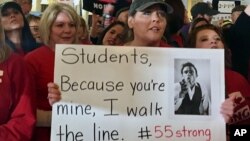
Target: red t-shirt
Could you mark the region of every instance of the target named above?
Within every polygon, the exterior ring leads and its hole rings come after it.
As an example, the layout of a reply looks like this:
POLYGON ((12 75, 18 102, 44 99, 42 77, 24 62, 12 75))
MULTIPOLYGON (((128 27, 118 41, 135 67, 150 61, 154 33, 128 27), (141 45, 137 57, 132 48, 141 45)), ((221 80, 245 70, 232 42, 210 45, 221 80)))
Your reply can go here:
POLYGON ((0 118, 0 141, 26 141, 31 139, 35 125, 35 119, 36 121, 35 112, 35 99, 33 83, 29 73, 28 74, 27 66, 20 55, 14 53, 9 56, 9 58, 0 64, 0 113, 1 111, 0 118))
MULTIPOLYGON (((52 108, 49 103, 47 98, 48 94, 48 90, 47 85, 49 82, 53 82, 54 76, 54 68, 55 52, 48 47, 46 46, 42 46, 29 53, 25 56, 25 61, 29 64, 30 70, 35 80, 36 99, 37 103, 37 109, 39 109, 47 111, 51 111, 53 109, 52 108)), ((34 135, 34 140, 39 141, 50 141, 50 136, 51 128, 49 127, 36 127, 34 135)))
POLYGON ((246 79, 243 76, 238 73, 237 72, 226 69, 225 71, 225 75, 226 91, 227 95, 228 95, 234 92, 239 92, 242 94, 238 94, 236 95, 236 99, 235 101, 236 105, 233 117, 231 123, 232 124, 246 124, 250 125, 250 86, 246 79))

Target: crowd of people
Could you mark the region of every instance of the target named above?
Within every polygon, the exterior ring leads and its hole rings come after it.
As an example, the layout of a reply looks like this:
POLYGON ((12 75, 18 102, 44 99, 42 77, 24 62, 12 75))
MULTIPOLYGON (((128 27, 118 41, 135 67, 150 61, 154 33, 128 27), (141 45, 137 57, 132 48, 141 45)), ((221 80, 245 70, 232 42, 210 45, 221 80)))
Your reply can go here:
MULTIPOLYGON (((134 0, 129 7, 125 7, 113 14, 114 19, 110 25, 104 28, 102 16, 93 12, 91 25, 88 25, 86 21, 78 14, 72 6, 62 3, 54 3, 49 5, 41 15, 32 15, 30 12, 32 4, 32 0, 16 0, 3 3, 0 7, 0 90, 0 110, 2 113, 0 116, 0 140, 11 141, 16 140, 23 141, 34 140, 49 141, 51 129, 51 115, 52 105, 61 100, 61 94, 59 86, 53 82, 54 74, 55 48, 56 44, 83 44, 113 46, 136 46, 170 48, 178 47, 181 48, 189 48, 224 49, 225 53, 225 101, 220 105, 221 113, 229 127, 232 125, 250 125, 250 115, 244 117, 239 119, 237 113, 247 106, 250 114, 250 62, 249 58, 250 54, 250 43, 248 39, 250 32, 250 28, 246 27, 250 24, 250 5, 246 6, 235 7, 232 11, 232 21, 229 26, 225 27, 223 23, 219 25, 214 25, 210 23, 213 16, 220 12, 213 8, 209 3, 199 2, 191 8, 192 22, 187 19, 187 12, 181 0, 176 0, 176 3, 168 1, 156 0, 134 0), (236 100, 240 98, 242 101, 236 100)), ((188 62, 182 65, 181 73, 184 79, 176 84, 175 105, 175 114, 205 114, 209 115, 211 106, 210 98, 204 88, 195 80, 198 75, 197 69, 194 64, 188 62), (199 101, 192 105, 191 102, 196 100, 199 101), (202 104, 202 111, 200 108, 202 104)))

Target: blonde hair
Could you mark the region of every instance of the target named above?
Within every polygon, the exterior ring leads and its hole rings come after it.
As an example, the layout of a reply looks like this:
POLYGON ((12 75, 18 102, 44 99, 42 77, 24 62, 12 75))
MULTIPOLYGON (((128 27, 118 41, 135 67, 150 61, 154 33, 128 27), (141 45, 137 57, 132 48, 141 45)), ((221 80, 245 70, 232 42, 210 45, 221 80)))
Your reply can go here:
MULTIPOLYGON (((9 56, 11 51, 10 47, 8 47, 5 41, 4 29, 3 28, 2 24, 0 24, 0 63, 1 63, 6 60, 9 56)), ((1 14, 0 16, 0 22, 1 20, 1 14)))
MULTIPOLYGON (((76 25, 76 30, 77 32, 80 27, 80 23, 79 18, 76 12, 73 8, 73 7, 67 4, 61 3, 54 3, 50 5, 49 5, 43 13, 40 22, 39 29, 42 41, 45 45, 49 46, 49 42, 50 38, 51 30, 52 25, 56 19, 59 13, 64 12, 69 16, 76 25)), ((77 43, 77 35, 76 33, 74 43, 77 43)))

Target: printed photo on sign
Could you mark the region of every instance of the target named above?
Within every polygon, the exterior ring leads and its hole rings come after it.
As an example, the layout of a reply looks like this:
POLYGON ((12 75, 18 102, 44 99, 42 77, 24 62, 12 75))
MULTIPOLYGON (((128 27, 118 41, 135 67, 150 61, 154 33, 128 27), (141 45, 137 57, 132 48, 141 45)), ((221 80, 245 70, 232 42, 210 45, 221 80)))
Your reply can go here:
POLYGON ((210 115, 211 113, 211 105, 210 107, 211 101, 210 78, 210 74, 209 70, 210 66, 209 60, 181 59, 175 59, 175 75, 174 94, 175 92, 174 98, 175 114, 178 115, 210 115))

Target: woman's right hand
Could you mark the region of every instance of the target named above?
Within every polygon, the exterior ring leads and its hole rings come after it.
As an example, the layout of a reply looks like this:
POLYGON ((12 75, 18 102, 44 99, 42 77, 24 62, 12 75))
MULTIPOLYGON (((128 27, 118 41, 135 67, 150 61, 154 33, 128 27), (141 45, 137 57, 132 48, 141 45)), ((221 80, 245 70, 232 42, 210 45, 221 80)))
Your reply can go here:
POLYGON ((48 88, 48 99, 51 106, 56 102, 60 101, 61 97, 61 93, 59 89, 59 86, 56 84, 52 82, 50 82, 50 84, 49 82, 47 86, 48 88))

